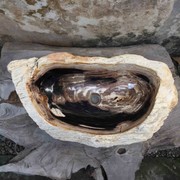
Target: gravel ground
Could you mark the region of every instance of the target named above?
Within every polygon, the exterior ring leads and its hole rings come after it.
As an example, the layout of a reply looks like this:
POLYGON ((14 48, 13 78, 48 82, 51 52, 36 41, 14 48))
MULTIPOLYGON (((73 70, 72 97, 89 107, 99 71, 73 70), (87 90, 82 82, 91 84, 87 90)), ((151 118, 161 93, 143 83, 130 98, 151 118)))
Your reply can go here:
POLYGON ((145 157, 160 157, 175 158, 180 158, 180 147, 178 147, 176 148, 164 150, 161 150, 151 153, 145 155, 145 157))
POLYGON ((23 150, 24 150, 24 147, 18 145, 11 140, 6 138, 2 136, 0 136, 0 155, 14 155, 14 156, 16 155, 23 150))

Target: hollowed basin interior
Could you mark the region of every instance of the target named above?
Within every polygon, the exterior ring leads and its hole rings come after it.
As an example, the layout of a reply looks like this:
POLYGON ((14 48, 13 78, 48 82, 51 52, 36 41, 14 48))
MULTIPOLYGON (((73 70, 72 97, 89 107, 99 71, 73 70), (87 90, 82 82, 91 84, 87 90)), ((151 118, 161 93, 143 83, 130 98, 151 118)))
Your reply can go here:
POLYGON ((29 88, 34 98, 34 103, 35 103, 39 113, 43 114, 45 120, 54 125, 73 130, 77 130, 83 132, 98 134, 110 134, 124 132, 143 122, 150 113, 153 107, 159 86, 159 78, 153 70, 135 65, 129 64, 123 65, 123 64, 114 70, 106 68, 107 69, 98 67, 98 69, 85 67, 61 67, 57 65, 45 70, 32 78, 29 88))

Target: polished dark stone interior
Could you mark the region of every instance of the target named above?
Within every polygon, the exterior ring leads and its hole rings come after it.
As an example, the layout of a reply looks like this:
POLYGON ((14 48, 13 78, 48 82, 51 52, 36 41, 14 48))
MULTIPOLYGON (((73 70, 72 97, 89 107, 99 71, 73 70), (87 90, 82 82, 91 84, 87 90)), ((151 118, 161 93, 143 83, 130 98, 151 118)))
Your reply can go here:
MULTIPOLYGON (((130 113, 118 113, 118 110, 114 111, 104 110, 92 105, 99 105, 103 98, 104 97, 99 95, 99 93, 92 93, 88 101, 83 100, 76 102, 68 102, 67 100, 58 104, 57 102, 55 103, 52 96, 65 96, 66 92, 65 91, 68 87, 65 89, 62 85, 63 81, 71 87, 78 84, 80 82, 79 88, 81 88, 83 79, 81 75, 85 74, 85 81, 84 86, 89 83, 98 84, 105 86, 111 86, 117 82, 117 75, 109 75, 110 74, 114 74, 116 73, 106 72, 104 73, 108 75, 103 75, 102 76, 96 72, 92 72, 83 70, 73 69, 67 69, 55 69, 51 70, 46 73, 35 82, 35 86, 39 88, 41 95, 48 97, 49 108, 57 108, 61 110, 65 117, 59 117, 51 113, 51 115, 55 118, 72 125, 96 130, 113 130, 119 123, 128 121, 134 122, 144 116, 148 111, 150 107, 153 102, 153 98, 155 93, 155 89, 154 85, 151 81, 146 75, 138 73, 134 73, 132 77, 139 79, 147 84, 150 90, 147 94, 146 100, 141 99, 143 106, 137 111, 130 113), (73 79, 73 76, 77 78, 73 79)), ((130 72, 127 70, 128 74, 130 72)), ((116 100, 116 98, 113 99, 116 100)))

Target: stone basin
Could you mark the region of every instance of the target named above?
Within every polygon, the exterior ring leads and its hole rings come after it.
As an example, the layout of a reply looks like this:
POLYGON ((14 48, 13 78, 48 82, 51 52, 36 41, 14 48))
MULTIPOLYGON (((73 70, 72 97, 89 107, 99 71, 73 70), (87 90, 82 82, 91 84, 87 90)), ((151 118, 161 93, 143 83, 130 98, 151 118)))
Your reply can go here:
POLYGON ((13 61, 7 66, 10 72, 18 94, 22 102, 30 117, 37 123, 40 128, 44 130, 53 137, 59 140, 76 142, 96 147, 108 147, 116 145, 125 145, 143 141, 151 138, 154 133, 159 130, 169 113, 175 106, 178 100, 177 93, 172 75, 167 65, 161 62, 153 61, 138 55, 127 54, 109 58, 99 57, 89 57, 77 56, 67 53, 54 53, 41 58, 33 58, 13 61))

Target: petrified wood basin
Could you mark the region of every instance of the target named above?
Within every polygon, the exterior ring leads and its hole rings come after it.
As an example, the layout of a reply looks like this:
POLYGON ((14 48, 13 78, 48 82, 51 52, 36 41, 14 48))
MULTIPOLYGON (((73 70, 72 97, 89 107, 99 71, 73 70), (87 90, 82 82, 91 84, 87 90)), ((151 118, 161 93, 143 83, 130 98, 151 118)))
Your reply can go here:
POLYGON ((54 53, 39 59, 33 58, 26 60, 17 60, 12 62, 7 66, 10 72, 18 94, 22 102, 30 117, 38 124, 40 128, 44 130, 53 137, 61 140, 77 142, 96 147, 107 147, 115 145, 124 145, 146 140, 152 137, 153 133, 159 130, 171 110, 177 103, 177 92, 175 88, 173 79, 170 71, 166 64, 159 62, 147 60, 141 56, 135 55, 123 55, 110 58, 96 57, 83 57, 77 56, 67 53, 54 53))

